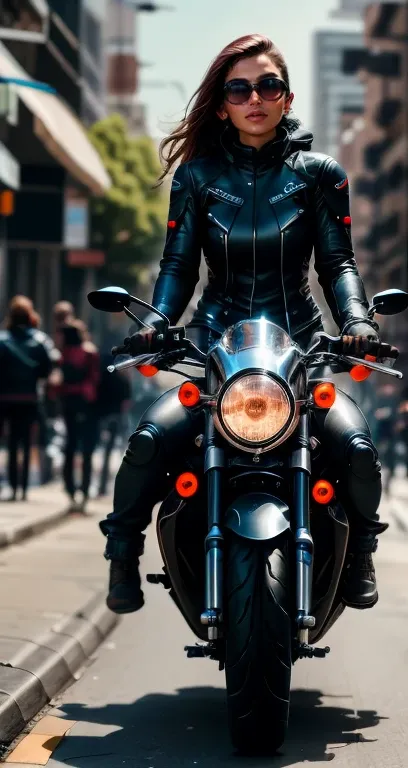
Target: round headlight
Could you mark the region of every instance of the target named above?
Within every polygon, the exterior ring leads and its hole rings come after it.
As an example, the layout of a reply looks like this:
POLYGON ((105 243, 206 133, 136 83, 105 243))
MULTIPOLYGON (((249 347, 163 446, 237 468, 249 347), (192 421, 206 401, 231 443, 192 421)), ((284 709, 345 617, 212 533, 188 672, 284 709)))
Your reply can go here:
POLYGON ((263 443, 272 439, 285 427, 290 419, 292 410, 289 398, 284 388, 275 380, 264 374, 250 374, 235 380, 226 390, 221 400, 220 407, 220 415, 223 423, 228 431, 239 440, 254 443, 263 443))

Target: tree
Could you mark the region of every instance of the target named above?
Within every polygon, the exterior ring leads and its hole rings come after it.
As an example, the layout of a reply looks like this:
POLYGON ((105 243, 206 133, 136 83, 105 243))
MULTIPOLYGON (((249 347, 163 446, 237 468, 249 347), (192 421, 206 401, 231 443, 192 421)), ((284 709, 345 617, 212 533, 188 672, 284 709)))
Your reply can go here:
POLYGON ((129 136, 125 120, 119 114, 114 114, 92 125, 89 132, 90 139, 99 153, 112 180, 112 186, 103 198, 95 198, 91 206, 92 246, 105 250, 106 258, 103 279, 134 290, 143 283, 149 266, 160 258, 165 233, 168 199, 162 188, 153 188, 161 172, 161 168, 154 143, 148 136, 133 138, 129 136))

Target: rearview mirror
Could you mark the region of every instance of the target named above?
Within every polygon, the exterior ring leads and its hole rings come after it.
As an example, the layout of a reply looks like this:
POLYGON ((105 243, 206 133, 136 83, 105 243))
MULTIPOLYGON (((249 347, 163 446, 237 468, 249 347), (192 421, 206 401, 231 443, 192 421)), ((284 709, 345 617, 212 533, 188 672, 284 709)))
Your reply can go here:
POLYGON ((408 308, 408 293, 399 289, 390 289, 376 294, 373 298, 372 304, 374 312, 381 315, 394 315, 404 311, 408 308))
POLYGON ((110 286, 99 290, 90 292, 87 298, 92 307, 99 310, 107 312, 116 313, 122 312, 131 303, 132 299, 126 290, 117 286, 110 286))

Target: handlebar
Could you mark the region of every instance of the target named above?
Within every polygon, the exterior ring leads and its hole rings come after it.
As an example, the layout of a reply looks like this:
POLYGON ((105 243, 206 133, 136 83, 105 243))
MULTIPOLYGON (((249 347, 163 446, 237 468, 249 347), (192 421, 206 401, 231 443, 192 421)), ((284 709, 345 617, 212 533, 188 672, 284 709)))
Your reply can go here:
MULTIPOLYGON (((115 364, 108 366, 107 370, 111 373, 145 365, 156 365, 164 370, 171 360, 171 365, 178 363, 200 367, 205 367, 206 355, 192 342, 184 337, 184 328, 180 327, 168 328, 168 332, 163 338, 162 350, 141 354, 115 364)), ((327 361, 342 362, 351 367, 355 365, 363 365, 368 368, 394 377, 399 379, 403 379, 403 373, 384 364, 349 355, 342 354, 346 337, 340 336, 334 337, 324 332, 317 332, 314 337, 314 341, 304 356, 304 362, 315 363, 327 361)), ((390 350, 390 345, 375 343, 379 352, 378 356, 381 357, 381 347, 385 353, 390 350)), ((125 346, 114 349, 117 354, 124 354, 129 347, 125 346)))

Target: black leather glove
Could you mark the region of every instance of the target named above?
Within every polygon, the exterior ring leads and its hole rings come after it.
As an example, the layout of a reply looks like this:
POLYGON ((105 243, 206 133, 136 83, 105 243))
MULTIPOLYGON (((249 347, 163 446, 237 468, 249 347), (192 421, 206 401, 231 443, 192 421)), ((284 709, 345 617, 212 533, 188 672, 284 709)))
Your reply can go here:
POLYGON ((379 361, 390 359, 397 360, 399 353, 398 349, 394 346, 381 342, 378 334, 374 328, 363 320, 347 327, 347 335, 342 335, 343 349, 343 354, 364 358, 367 354, 379 361))
POLYGON ((112 347, 112 355, 127 354, 133 356, 159 351, 163 345, 163 334, 160 329, 150 327, 148 328, 142 328, 124 340, 124 344, 116 347, 112 347))

